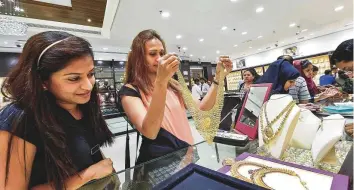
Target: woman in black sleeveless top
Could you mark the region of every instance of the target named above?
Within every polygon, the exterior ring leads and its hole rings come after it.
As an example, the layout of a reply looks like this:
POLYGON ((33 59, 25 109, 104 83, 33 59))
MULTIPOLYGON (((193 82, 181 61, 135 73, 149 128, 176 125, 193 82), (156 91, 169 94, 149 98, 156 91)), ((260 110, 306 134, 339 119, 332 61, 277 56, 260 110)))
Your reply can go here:
POLYGON ((2 87, 2 93, 14 102, 3 108, 0 113, 0 189, 76 189, 92 180, 101 178, 111 173, 113 169, 111 159, 103 159, 100 150, 101 145, 112 143, 112 136, 100 112, 97 92, 95 85, 93 55, 91 45, 83 39, 64 32, 44 32, 33 36, 27 41, 17 64, 9 74, 2 87))

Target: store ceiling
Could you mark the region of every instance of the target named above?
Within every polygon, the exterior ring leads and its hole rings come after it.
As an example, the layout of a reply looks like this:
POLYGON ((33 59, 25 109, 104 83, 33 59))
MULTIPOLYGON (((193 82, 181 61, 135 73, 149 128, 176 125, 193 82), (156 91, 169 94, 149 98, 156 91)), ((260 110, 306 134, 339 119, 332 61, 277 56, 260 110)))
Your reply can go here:
MULTIPOLYGON (((141 31, 145 29, 156 29, 166 41, 168 51, 177 52, 180 45, 182 54, 188 56, 192 55, 191 60, 214 61, 218 55, 225 54, 231 55, 235 58, 256 53, 261 51, 265 51, 267 47, 274 48, 276 44, 280 47, 297 42, 299 38, 308 39, 327 34, 344 27, 344 25, 353 22, 353 4, 352 0, 277 0, 238 0, 234 2, 227 0, 178 0, 173 1, 151 0, 146 1, 140 0, 120 0, 118 10, 115 14, 113 24, 109 26, 110 38, 106 39, 91 37, 87 37, 96 51, 107 52, 120 52, 127 53, 134 37, 141 31), (170 18, 162 18, 160 11, 170 12, 170 18), (334 8, 343 6, 342 10, 335 12, 334 8), (263 12, 256 13, 256 9, 263 7, 263 12), (295 23, 295 27, 289 27, 291 23, 295 23), (223 25, 228 28, 222 30, 223 25), (180 40, 175 37, 181 35, 180 40), (295 34, 300 31, 304 31, 297 35, 295 34), (183 46, 188 49, 183 51, 183 46), (200 39, 204 39, 201 43, 200 39)), ((100 11, 104 14, 104 9, 98 7, 91 2, 104 2, 96 0, 97 1, 84 1, 80 7, 89 10, 89 14, 80 14, 82 24, 87 24, 86 17, 94 15, 100 11)), ((73 7, 80 0, 72 0, 73 7)), ((110 59, 110 53, 102 59, 110 59)), ((71 22, 76 19, 67 19, 71 22)), ((353 27, 352 24, 346 27, 353 27)), ((0 40, 5 39, 0 36, 0 40)))
POLYGON ((61 22, 75 24, 98 27, 102 27, 103 22, 104 18, 107 0, 73 0, 66 2, 67 0, 61 2, 53 1, 43 1, 25 0, 21 0, 23 6, 29 18, 44 20, 61 22), (71 6, 63 6, 66 5, 70 5, 71 2, 71 6), (51 2, 53 3, 46 3, 51 2))

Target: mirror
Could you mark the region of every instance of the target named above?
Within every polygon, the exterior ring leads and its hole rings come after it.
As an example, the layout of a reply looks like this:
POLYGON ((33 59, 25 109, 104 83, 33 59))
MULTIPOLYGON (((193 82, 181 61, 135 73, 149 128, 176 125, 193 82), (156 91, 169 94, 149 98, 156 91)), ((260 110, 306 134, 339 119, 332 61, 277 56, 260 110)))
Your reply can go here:
POLYGON ((251 86, 249 91, 245 96, 242 108, 241 108, 239 116, 237 119, 236 126, 236 131, 243 134, 248 135, 250 139, 252 139, 256 138, 258 129, 258 118, 261 111, 261 108, 264 102, 269 99, 270 91, 271 93, 272 84, 255 84, 251 86))
POLYGON ((264 98, 266 94, 268 88, 266 87, 251 87, 249 93, 246 103, 244 107, 243 112, 241 116, 240 122, 252 128, 255 126, 257 120, 262 107, 264 98))

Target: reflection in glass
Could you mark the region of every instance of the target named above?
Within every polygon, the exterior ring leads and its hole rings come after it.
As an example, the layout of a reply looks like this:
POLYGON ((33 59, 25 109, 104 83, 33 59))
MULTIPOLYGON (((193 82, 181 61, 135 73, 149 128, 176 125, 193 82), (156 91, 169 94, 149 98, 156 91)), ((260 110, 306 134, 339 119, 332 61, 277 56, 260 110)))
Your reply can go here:
POLYGON ((260 111, 262 104, 263 106, 263 101, 267 91, 268 87, 251 87, 246 102, 245 107, 241 116, 240 121, 242 123, 252 128, 254 127, 258 118, 260 111))

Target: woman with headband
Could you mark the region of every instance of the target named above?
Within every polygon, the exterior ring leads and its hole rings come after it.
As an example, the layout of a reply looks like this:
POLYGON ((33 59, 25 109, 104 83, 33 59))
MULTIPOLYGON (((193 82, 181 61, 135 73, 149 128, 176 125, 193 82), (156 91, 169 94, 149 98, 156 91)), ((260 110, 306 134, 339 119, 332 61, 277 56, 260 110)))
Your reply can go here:
POLYGON ((112 135, 103 118, 100 109, 97 92, 95 86, 93 54, 91 46, 86 40, 64 32, 44 32, 33 36, 28 40, 24 47, 18 63, 10 72, 1 89, 4 95, 14 101, 0 111, 0 189, 76 189, 90 181, 104 177, 112 173, 113 168, 111 159, 104 159, 99 146, 112 143, 112 135))
MULTIPOLYGON (((182 97, 181 87, 179 83, 173 79, 173 76, 179 68, 180 60, 175 54, 167 54, 165 43, 157 32, 153 30, 146 30, 139 33, 133 41, 128 58, 126 70, 126 85, 120 90, 119 94, 123 108, 129 119, 136 128, 142 134, 143 138, 139 156, 137 160, 137 164, 162 156, 193 144, 194 142, 186 113, 186 109, 184 101, 182 97)), ((228 74, 232 68, 232 63, 228 57, 221 58, 217 66, 216 76, 210 89, 202 101, 195 98, 194 100, 199 106, 199 110, 209 110, 214 106, 216 98, 218 82, 225 79, 219 78, 220 70, 226 68, 228 74)))

